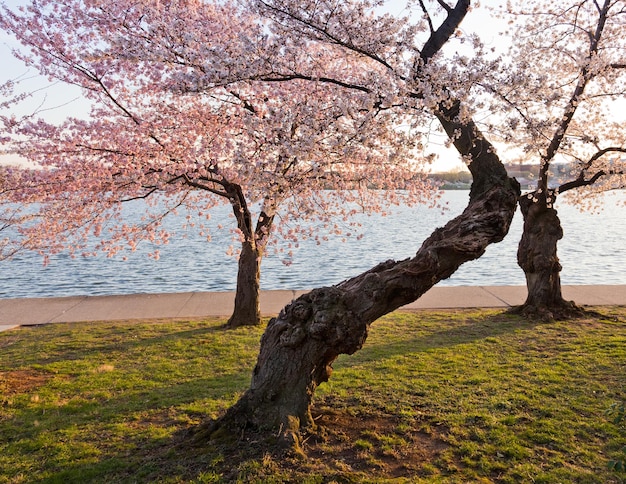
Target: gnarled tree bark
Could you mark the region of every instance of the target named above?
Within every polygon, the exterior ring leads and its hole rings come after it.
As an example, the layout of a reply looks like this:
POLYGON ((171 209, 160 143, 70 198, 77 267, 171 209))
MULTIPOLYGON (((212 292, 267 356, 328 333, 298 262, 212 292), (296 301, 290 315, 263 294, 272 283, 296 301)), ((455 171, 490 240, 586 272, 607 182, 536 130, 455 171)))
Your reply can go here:
POLYGON ((518 247, 517 260, 525 275, 527 288, 527 298, 523 305, 512 309, 512 312, 522 314, 531 318, 543 320, 563 319, 581 315, 584 311, 573 302, 565 300, 562 295, 560 273, 562 268, 557 253, 557 245, 564 235, 557 212, 553 205, 557 194, 550 189, 546 194, 534 192, 520 197, 519 202, 520 209, 524 219, 523 232, 518 247))

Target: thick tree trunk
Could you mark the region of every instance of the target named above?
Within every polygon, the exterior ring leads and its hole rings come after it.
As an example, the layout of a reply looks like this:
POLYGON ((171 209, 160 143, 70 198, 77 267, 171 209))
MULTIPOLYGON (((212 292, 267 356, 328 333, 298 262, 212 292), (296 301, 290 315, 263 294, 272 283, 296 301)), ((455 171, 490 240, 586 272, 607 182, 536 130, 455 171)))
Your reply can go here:
POLYGON ((248 325, 255 325, 260 324, 261 320, 260 307, 260 277, 261 255, 256 245, 253 241, 245 240, 242 244, 241 251, 238 263, 238 269, 234 309, 232 314, 227 323, 227 327, 232 328, 248 325))
POLYGON ((524 219, 523 232, 519 245, 517 254, 518 264, 525 273, 528 293, 525 303, 512 311, 536 318, 547 320, 565 318, 580 314, 581 310, 572 302, 567 301, 562 297, 560 275, 562 267, 557 256, 557 242, 564 236, 557 211, 553 208, 554 196, 553 192, 548 194, 552 202, 547 202, 545 197, 533 193, 522 197, 519 201, 520 208, 524 219))
POLYGON ((485 177, 481 177, 481 188, 472 190, 469 204, 463 214, 436 230, 423 244, 414 258, 398 262, 390 260, 336 286, 316 289, 283 308, 278 317, 271 320, 261 341, 260 351, 250 386, 235 405, 219 420, 203 426, 199 435, 219 435, 224 431, 238 435, 244 429, 253 429, 278 438, 280 442, 292 449, 299 449, 300 429, 315 426, 310 412, 310 405, 315 390, 319 384, 330 379, 333 361, 341 354, 352 354, 361 348, 366 339, 370 324, 381 316, 417 299, 440 280, 448 277, 463 263, 481 256, 489 244, 502 240, 509 228, 519 195, 519 185, 494 164, 485 177))

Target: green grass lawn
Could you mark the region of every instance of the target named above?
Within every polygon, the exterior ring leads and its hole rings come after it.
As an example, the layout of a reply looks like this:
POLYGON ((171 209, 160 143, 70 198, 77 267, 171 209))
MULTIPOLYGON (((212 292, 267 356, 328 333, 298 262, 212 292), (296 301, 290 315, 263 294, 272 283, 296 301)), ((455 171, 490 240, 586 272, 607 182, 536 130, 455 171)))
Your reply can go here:
POLYGON ((306 439, 307 460, 277 456, 247 433, 237 437, 235 444, 190 442, 191 429, 205 419, 219 416, 248 385, 263 328, 222 330, 223 320, 57 324, 26 328, 0 333, 0 483, 177 482, 387 482, 620 483, 626 476, 606 468, 610 459, 622 459, 626 435, 605 413, 612 403, 626 399, 626 308, 602 307, 596 313, 571 322, 538 323, 493 310, 395 312, 375 323, 363 349, 352 356, 341 356, 330 381, 319 388, 314 401, 314 415, 321 428, 306 439))

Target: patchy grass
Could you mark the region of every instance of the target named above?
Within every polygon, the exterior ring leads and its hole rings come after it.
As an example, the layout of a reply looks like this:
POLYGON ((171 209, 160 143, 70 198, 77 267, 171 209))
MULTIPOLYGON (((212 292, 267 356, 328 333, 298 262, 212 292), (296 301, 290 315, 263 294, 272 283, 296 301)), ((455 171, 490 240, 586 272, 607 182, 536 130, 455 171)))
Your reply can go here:
POLYGON ((234 445, 190 445, 187 432, 205 419, 217 417, 248 385, 263 328, 221 329, 222 321, 161 321, 46 325, 0 333, 0 483, 231 482, 449 482, 622 483, 625 475, 610 471, 606 463, 619 458, 626 441, 623 431, 612 423, 605 413, 612 403, 624 400, 626 355, 626 308, 606 307, 577 321, 538 324, 494 310, 395 312, 375 323, 362 351, 337 359, 332 379, 316 393, 314 414, 320 430, 306 438, 307 460, 279 458, 248 434, 236 437, 234 445))

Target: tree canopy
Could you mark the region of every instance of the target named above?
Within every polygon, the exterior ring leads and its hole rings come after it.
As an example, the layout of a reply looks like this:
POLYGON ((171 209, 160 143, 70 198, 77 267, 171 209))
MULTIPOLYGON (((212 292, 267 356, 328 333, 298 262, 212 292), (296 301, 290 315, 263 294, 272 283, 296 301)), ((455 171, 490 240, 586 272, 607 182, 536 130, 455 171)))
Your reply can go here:
POLYGON ((372 63, 364 70, 358 55, 349 56, 313 43, 296 47, 272 34, 259 14, 230 2, 140 2, 125 0, 104 3, 75 0, 70 2, 38 1, 16 12, 5 7, 0 25, 29 50, 16 50, 15 55, 48 78, 78 87, 92 106, 86 117, 70 116, 55 124, 37 112, 25 116, 7 115, 2 117, 8 149, 29 161, 31 168, 7 170, 4 195, 9 202, 38 207, 28 224, 10 223, 19 227, 19 240, 4 251, 5 257, 26 246, 48 254, 68 250, 71 254, 94 255, 101 251, 111 256, 125 248, 134 250, 140 242, 167 243, 172 235, 161 227, 164 217, 180 210, 186 211, 186 228, 195 227, 209 240, 211 232, 210 211, 216 204, 230 203, 235 221, 234 232, 241 243, 235 309, 228 325, 259 324, 260 264, 273 232, 293 241, 311 236, 321 243, 326 232, 340 232, 338 220, 351 224, 352 215, 380 211, 389 203, 419 203, 436 195, 424 169, 430 160, 414 150, 418 137, 402 106, 383 90, 373 90, 373 81, 393 83, 385 67, 372 63), (122 214, 123 202, 145 199, 150 207, 140 223, 127 223, 122 214), (304 230, 298 221, 315 219, 319 224, 304 230))
MULTIPOLYGON (((240 207, 258 202, 263 215, 254 227, 251 220, 238 220, 239 237, 265 239, 279 207, 282 219, 316 217, 330 225, 333 217, 346 218, 358 211, 381 211, 381 200, 419 202, 432 194, 424 172, 425 161, 411 152, 415 136, 404 126, 405 114, 396 106, 363 90, 348 89, 336 83, 311 83, 297 76, 278 84, 266 60, 276 55, 307 70, 312 78, 320 72, 348 72, 348 61, 322 49, 287 54, 277 47, 256 15, 226 2, 85 2, 76 0, 62 4, 52 1, 36 2, 18 13, 5 9, 0 24, 31 50, 15 52, 22 60, 50 78, 79 86, 92 105, 87 118, 70 117, 58 124, 47 122, 43 116, 3 116, 5 132, 11 136, 9 148, 41 168, 21 173, 10 194, 13 201, 42 204, 37 222, 21 230, 31 245, 51 252, 67 249, 81 254, 102 250, 111 255, 124 247, 133 248, 141 239, 166 242, 170 235, 159 228, 162 217, 180 207, 192 208, 192 223, 208 234, 203 216, 217 203, 234 200, 236 187, 243 189, 240 207), (141 198, 154 200, 153 209, 140 226, 130 226, 120 219, 121 202, 141 198), (96 248, 86 242, 92 235, 101 239, 96 248)), ((308 236, 292 229, 286 237, 308 236)), ((373 78, 379 74, 373 70, 361 74, 373 78)))
MULTIPOLYGON (((593 184, 595 192, 625 186, 626 143, 624 133, 626 98, 626 67, 624 29, 626 25, 625 2, 606 0, 602 2, 586 1, 562 3, 528 2, 504 14, 511 19, 511 37, 521 40, 512 44, 508 56, 510 60, 502 69, 496 84, 490 86, 500 109, 495 110, 504 121, 500 129, 503 140, 518 150, 520 159, 540 162, 537 193, 546 193, 549 185, 560 193, 593 184), (560 177, 550 181, 549 167, 559 163, 568 167, 560 172, 560 177)), ((581 203, 589 191, 581 190, 576 198, 581 203)))

